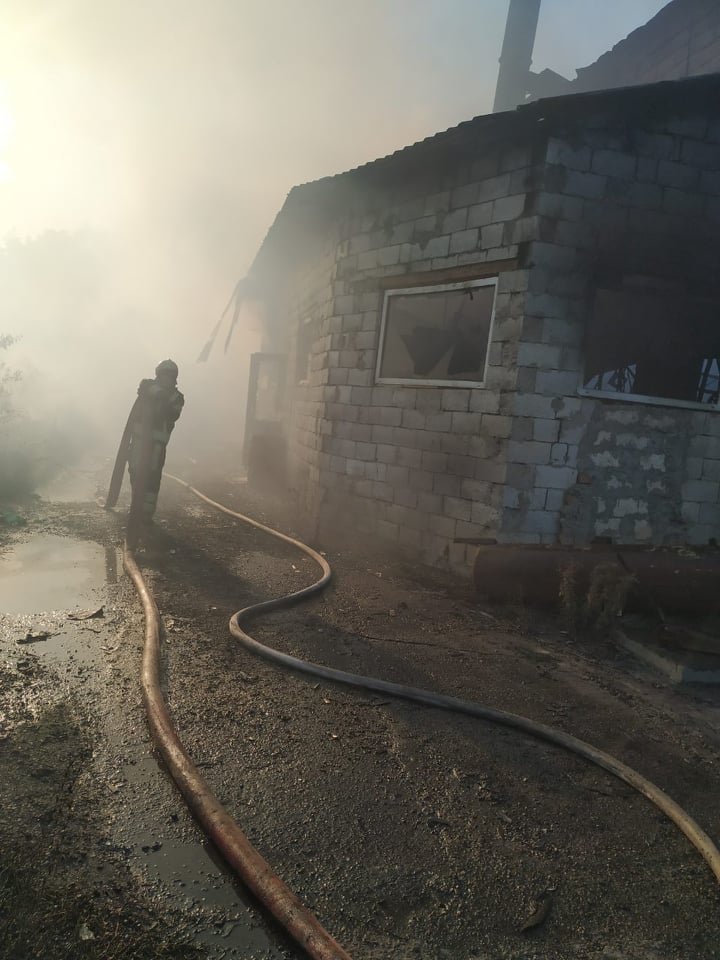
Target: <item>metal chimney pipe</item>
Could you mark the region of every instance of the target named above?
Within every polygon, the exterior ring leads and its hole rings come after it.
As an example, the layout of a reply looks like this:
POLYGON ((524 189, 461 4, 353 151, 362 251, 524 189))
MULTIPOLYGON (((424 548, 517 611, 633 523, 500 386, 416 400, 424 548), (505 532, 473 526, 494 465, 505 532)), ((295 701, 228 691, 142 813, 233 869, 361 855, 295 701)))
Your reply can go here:
POLYGON ((510 0, 505 32, 501 55, 493 112, 499 112, 513 109, 524 100, 539 16, 541 0, 510 0))

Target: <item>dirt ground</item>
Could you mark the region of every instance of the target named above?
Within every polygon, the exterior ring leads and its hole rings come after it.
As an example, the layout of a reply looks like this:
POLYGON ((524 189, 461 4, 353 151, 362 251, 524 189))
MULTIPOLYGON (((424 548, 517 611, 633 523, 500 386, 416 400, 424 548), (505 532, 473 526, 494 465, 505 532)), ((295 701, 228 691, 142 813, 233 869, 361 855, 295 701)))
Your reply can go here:
MULTIPOLYGON (((279 543, 212 510, 166 479, 161 496, 157 530, 139 557, 166 621, 166 691, 180 734, 208 781, 262 853, 356 960, 502 960, 712 960, 720 957, 720 896, 710 869, 671 823, 631 789, 571 755, 500 727, 287 673, 245 653, 227 631, 228 616, 238 608, 315 580, 314 564, 279 543), (522 931, 539 903, 550 907, 542 924, 522 931)), ((38 500, 23 506, 28 525, 5 539, 0 566, 22 542, 58 537, 98 549, 103 570, 73 598, 73 607, 103 603, 103 617, 70 622, 64 609, 2 613, 0 626, 0 957, 208 957, 277 960, 300 956, 217 863, 149 746, 137 678, 143 631, 139 604, 117 564, 123 513, 107 514, 88 496, 76 502, 38 500), (17 643, 42 628, 56 636, 17 643)), ((382 556, 345 551, 331 554, 334 583, 316 600, 257 621, 252 628, 261 642, 320 663, 471 699, 560 727, 607 750, 652 779, 690 812, 713 838, 720 838, 720 696, 712 687, 676 687, 628 657, 608 637, 570 635, 560 622, 521 607, 500 610, 478 600, 465 583, 382 556)), ((257 501, 238 483, 205 478, 204 490, 222 502, 292 532, 293 518, 278 504, 257 501)))

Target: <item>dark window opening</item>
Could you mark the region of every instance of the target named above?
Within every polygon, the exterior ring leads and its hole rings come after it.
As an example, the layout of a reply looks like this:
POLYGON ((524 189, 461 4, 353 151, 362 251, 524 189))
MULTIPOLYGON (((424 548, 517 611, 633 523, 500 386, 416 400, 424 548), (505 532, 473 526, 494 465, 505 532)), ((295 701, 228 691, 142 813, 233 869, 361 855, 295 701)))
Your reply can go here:
POLYGON ((493 278, 468 283, 390 291, 386 295, 383 316, 381 343, 377 367, 377 382, 408 383, 420 381, 438 385, 478 384, 484 382, 497 279, 493 278))
POLYGON ((704 405, 718 405, 720 392, 720 303, 672 295, 663 296, 631 291, 597 290, 593 313, 586 330, 584 388, 591 391, 704 405))
POLYGON ((300 322, 298 329, 296 348, 296 382, 300 384, 307 383, 310 378, 312 352, 318 336, 318 323, 312 318, 308 318, 300 322))

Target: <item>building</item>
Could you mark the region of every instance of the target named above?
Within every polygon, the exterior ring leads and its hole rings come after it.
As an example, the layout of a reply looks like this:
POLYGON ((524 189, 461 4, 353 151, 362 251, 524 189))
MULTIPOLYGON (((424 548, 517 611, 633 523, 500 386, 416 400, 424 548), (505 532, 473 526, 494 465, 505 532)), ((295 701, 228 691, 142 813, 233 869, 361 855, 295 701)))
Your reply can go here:
POLYGON ((720 71, 720 5, 714 0, 672 0, 647 23, 637 29, 592 64, 578 70, 575 80, 568 80, 549 70, 529 75, 527 90, 535 97, 545 97, 656 82, 708 74, 720 71))
POLYGON ((708 544, 720 537, 720 273, 717 269, 720 233, 720 75, 544 99, 505 113, 479 117, 347 173, 293 188, 251 267, 252 284, 267 317, 269 367, 256 357, 250 407, 266 405, 267 384, 275 384, 275 412, 250 418, 249 439, 271 430, 308 531, 318 538, 369 536, 433 565, 467 569, 478 541, 585 544, 601 539, 632 544, 708 544))

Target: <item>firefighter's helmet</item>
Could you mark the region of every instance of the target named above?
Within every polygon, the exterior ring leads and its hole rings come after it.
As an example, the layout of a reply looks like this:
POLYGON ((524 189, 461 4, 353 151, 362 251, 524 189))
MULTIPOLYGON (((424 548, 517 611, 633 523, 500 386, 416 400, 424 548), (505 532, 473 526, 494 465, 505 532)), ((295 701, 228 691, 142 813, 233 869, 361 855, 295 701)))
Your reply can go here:
POLYGON ((179 370, 177 365, 174 361, 167 359, 158 364, 155 370, 156 377, 162 374, 167 374, 172 376, 176 381, 178 376, 179 370))

